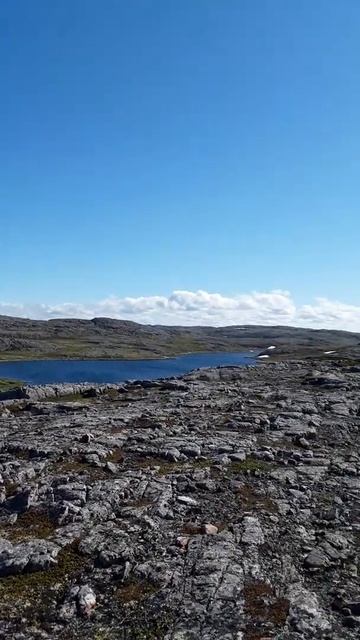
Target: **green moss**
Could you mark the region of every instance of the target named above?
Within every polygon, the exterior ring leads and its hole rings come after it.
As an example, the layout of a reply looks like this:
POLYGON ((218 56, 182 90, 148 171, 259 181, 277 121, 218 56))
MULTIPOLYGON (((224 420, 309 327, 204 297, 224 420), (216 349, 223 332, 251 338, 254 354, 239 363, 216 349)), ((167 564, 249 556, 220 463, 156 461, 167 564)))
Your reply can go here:
MULTIPOLYGON (((109 622, 109 626, 98 626, 95 629, 96 621, 92 621, 93 629, 87 628, 86 640, 162 640, 164 639, 173 625, 173 616, 157 610, 153 612, 152 616, 148 618, 146 612, 140 611, 138 607, 128 620, 122 620, 122 626, 119 626, 118 622, 113 621, 109 622), (137 619, 139 614, 142 620, 137 619)), ((80 626, 76 628, 66 629, 58 636, 63 640, 85 640, 85 637, 82 632, 80 626)))
POLYGON ((116 389, 109 389, 103 394, 102 394, 105 399, 112 400, 119 400, 120 395, 118 390, 116 389))
POLYGON ((167 632, 170 625, 162 620, 158 621, 153 623, 152 628, 138 628, 126 629, 126 637, 130 640, 163 640, 163 639, 167 632))
POLYGON ((187 466, 188 466, 192 469, 196 470, 197 469, 203 469, 210 468, 214 465, 214 461, 210 459, 206 458, 207 459, 198 458, 200 459, 192 459, 191 461, 187 462, 187 466))
POLYGON ((265 472, 271 470, 273 466, 272 463, 267 462, 253 458, 249 457, 243 461, 237 462, 233 462, 228 465, 227 470, 233 474, 236 474, 259 471, 265 472))
POLYGON ((17 388, 22 386, 23 382, 19 380, 4 379, 0 379, 0 392, 2 392, 17 388))
POLYGON ((161 458, 151 457, 140 457, 131 462, 131 468, 139 468, 144 469, 157 467, 157 475, 166 475, 177 472, 181 471, 183 467, 182 463, 172 462, 168 462, 161 458))
POLYGON ((13 350, 15 351, 10 351, 0 352, 0 360, 5 361, 13 361, 26 360, 30 360, 34 359, 34 353, 31 351, 21 351, 13 350))
POLYGON ((93 640, 117 640, 119 637, 114 630, 110 629, 100 628, 94 632, 93 640))
POLYGON ((124 635, 119 636, 119 640, 124 637, 128 640, 162 640, 168 636, 169 630, 174 626, 174 613, 170 611, 165 611, 157 606, 153 607, 149 610, 145 608, 147 602, 143 601, 136 606, 132 620, 125 624, 121 631, 124 635))

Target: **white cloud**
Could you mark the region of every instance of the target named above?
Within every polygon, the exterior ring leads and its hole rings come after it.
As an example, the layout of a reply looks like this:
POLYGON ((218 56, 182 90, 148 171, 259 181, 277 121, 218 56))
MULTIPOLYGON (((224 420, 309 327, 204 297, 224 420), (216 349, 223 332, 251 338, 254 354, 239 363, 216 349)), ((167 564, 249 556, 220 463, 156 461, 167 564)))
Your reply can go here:
POLYGON ((127 319, 143 323, 177 325, 210 325, 217 326, 235 324, 246 324, 285 325, 332 328, 356 331, 360 331, 360 307, 318 297, 312 304, 297 306, 289 291, 277 290, 266 292, 256 292, 240 294, 235 296, 225 296, 219 293, 210 293, 202 290, 194 291, 177 290, 166 296, 119 297, 113 296, 91 304, 73 303, 64 303, 55 305, 45 304, 20 304, 0 303, 0 314, 41 319, 74 317, 81 318, 92 318, 98 316, 127 319))
POLYGON ((336 301, 332 301, 325 298, 317 298, 314 305, 303 305, 297 314, 298 322, 303 325, 310 321, 312 326, 328 328, 344 329, 351 331, 360 331, 360 306, 351 305, 336 301))

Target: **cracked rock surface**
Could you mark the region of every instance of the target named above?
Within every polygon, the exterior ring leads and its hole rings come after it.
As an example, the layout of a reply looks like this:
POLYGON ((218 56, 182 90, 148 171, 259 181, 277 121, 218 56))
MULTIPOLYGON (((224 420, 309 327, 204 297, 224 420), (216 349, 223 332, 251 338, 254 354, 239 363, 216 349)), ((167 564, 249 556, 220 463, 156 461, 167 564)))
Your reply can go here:
POLYGON ((354 640, 360 636, 360 368, 336 360, 280 362, 256 367, 211 369, 192 372, 181 379, 135 382, 120 385, 39 387, 26 390, 20 398, 0 402, 0 638, 22 640, 75 639, 104 640, 313 640, 354 640))

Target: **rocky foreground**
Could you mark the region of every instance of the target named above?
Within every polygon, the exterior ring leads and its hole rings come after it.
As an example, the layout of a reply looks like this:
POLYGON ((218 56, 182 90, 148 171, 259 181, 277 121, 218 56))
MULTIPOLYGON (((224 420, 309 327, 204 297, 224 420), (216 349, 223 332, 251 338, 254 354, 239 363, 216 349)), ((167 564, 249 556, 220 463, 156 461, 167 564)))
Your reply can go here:
POLYGON ((174 640, 261 640, 354 639, 360 636, 360 591, 359 568, 360 532, 360 367, 349 364, 299 361, 244 368, 224 368, 191 373, 178 380, 132 383, 110 387, 34 388, 23 391, 24 398, 0 402, 0 619, 0 637, 5 639, 174 640))

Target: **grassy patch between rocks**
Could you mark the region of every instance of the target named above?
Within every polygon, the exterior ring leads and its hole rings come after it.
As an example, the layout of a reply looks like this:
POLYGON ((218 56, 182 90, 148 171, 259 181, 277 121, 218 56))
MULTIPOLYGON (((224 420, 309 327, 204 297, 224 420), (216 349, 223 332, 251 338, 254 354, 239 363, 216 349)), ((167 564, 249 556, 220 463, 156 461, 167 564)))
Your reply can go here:
POLYGON ((265 461, 254 458, 249 457, 242 461, 236 462, 232 462, 226 467, 229 472, 233 474, 253 473, 257 471, 265 472, 269 471, 273 468, 273 464, 265 461))
POLYGON ((104 460, 106 462, 119 463, 123 463, 125 459, 125 455, 122 449, 120 448, 115 448, 112 453, 108 454, 104 460))
POLYGON ((236 493, 238 496, 242 507, 247 511, 265 511, 274 514, 278 513, 278 508, 276 504, 269 496, 258 493, 255 488, 250 485, 245 484, 237 490, 236 493))
POLYGON ((66 394, 61 396, 57 396, 46 398, 45 402, 60 404, 75 403, 80 403, 89 404, 94 401, 95 398, 85 396, 80 393, 76 393, 72 394, 66 394))
POLYGON ((21 542, 33 538, 41 538, 45 539, 50 537, 54 532, 56 527, 50 518, 47 512, 43 510, 34 508, 31 508, 27 511, 19 515, 16 521, 13 525, 7 525, 0 529, 0 535, 5 537, 12 542, 21 542))
POLYGON ((150 468, 154 469, 156 466, 156 471, 158 475, 167 475, 173 473, 180 472, 184 467, 184 463, 175 462, 171 462, 167 461, 162 458, 150 457, 139 457, 135 460, 129 461, 129 468, 134 469, 143 469, 150 468))
POLYGON ((0 379, 0 393, 3 392, 23 386, 23 382, 19 380, 5 379, 0 379))
POLYGON ((15 416, 26 410, 27 402, 23 400, 21 400, 18 402, 10 404, 6 407, 9 412, 15 416))
POLYGON ((167 475, 172 473, 181 472, 186 472, 199 470, 206 469, 213 471, 215 467, 214 461, 207 459, 197 459, 188 460, 180 462, 173 462, 165 461, 162 459, 158 459, 152 464, 159 466, 158 475, 167 475))
POLYGON ((126 604, 139 601, 152 595, 159 590, 151 583, 146 581, 133 580, 127 582, 120 586, 116 589, 115 596, 122 604, 126 604))
POLYGON ((168 473, 183 472, 188 472, 205 469, 209 469, 211 471, 216 471, 219 467, 219 463, 209 458, 194 458, 181 461, 170 461, 165 458, 154 456, 145 456, 139 456, 134 459, 128 458, 128 462, 131 468, 135 468, 160 467, 156 472, 160 475, 167 475, 168 473))
POLYGON ((12 497, 17 491, 19 487, 20 486, 16 483, 9 481, 5 481, 4 484, 4 486, 6 494, 6 498, 12 497))
POLYGON ((212 460, 207 458, 198 458, 187 461, 187 466, 195 470, 200 469, 198 470, 210 468, 216 463, 212 460))
POLYGON ((155 503, 151 500, 147 498, 141 498, 143 499, 133 500, 127 501, 125 505, 124 503, 124 508, 143 508, 148 507, 154 504, 155 503))
POLYGON ((101 397, 106 400, 113 401, 121 399, 121 394, 118 389, 108 389, 103 393, 101 397))
POLYGON ((135 588, 135 596, 139 599, 126 602, 120 602, 120 605, 124 611, 128 610, 128 614, 122 624, 117 640, 124 638, 127 640, 164 640, 165 637, 169 637, 169 631, 173 628, 175 615, 173 611, 166 605, 153 600, 151 596, 155 595, 159 591, 152 586, 149 593, 148 586, 144 587, 145 594, 142 587, 135 588))
POLYGON ((126 635, 118 636, 117 640, 122 640, 123 636, 128 640, 163 640, 167 634, 172 622, 172 617, 161 616, 160 618, 144 622, 143 626, 140 624, 136 626, 127 626, 123 628, 126 635))
POLYGON ((99 468, 81 460, 80 457, 66 460, 55 462, 52 469, 52 472, 57 475, 63 475, 63 474, 87 476, 91 480, 103 480, 109 478, 109 471, 103 468, 99 468))
POLYGON ((274 630, 278 630, 284 627, 289 611, 289 600, 277 596, 273 587, 265 582, 257 581, 245 583, 244 592, 244 612, 247 619, 247 623, 244 635, 244 640, 260 640, 271 635, 274 630))
POLYGON ((57 564, 52 566, 49 570, 4 577, 0 579, 0 615, 1 619, 18 618, 25 618, 32 622, 42 621, 46 618, 48 610, 54 600, 58 600, 62 595, 70 580, 74 579, 79 572, 84 569, 88 559, 78 553, 78 540, 71 544, 66 546, 59 554, 57 564), (13 607, 16 602, 16 609, 13 607))

